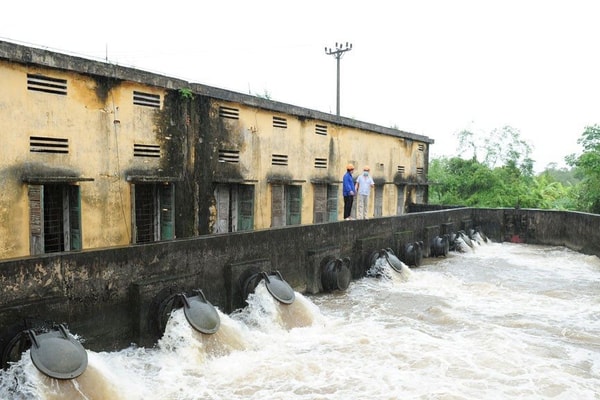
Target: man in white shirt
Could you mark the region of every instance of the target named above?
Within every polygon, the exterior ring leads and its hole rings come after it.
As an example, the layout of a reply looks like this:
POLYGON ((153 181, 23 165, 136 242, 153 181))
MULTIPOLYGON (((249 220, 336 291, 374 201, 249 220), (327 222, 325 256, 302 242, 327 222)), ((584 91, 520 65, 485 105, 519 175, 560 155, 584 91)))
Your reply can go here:
POLYGON ((367 219, 368 201, 369 197, 371 188, 374 186, 374 182, 372 178, 369 174, 370 169, 369 166, 364 166, 362 174, 357 178, 356 183, 356 191, 358 194, 357 219, 367 219))

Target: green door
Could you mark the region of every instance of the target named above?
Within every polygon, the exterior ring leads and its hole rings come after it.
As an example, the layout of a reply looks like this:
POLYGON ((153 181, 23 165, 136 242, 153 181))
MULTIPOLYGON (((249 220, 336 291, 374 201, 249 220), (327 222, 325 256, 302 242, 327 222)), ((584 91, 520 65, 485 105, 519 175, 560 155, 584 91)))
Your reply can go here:
POLYGON ((70 250, 81 250, 82 246, 81 217, 81 202, 79 186, 75 185, 68 185, 67 188, 68 205, 69 223, 70 250))
POLYGON ((286 186, 286 225, 299 225, 301 222, 301 186, 295 185, 286 186))
POLYGON ((253 218, 254 208, 254 186, 250 185, 239 185, 239 190, 238 197, 239 201, 238 212, 238 231, 251 230, 254 228, 253 218))
POLYGON ((170 240, 174 238, 174 195, 173 184, 165 184, 159 186, 159 193, 160 197, 159 201, 160 213, 160 226, 161 240, 170 240))
POLYGON ((338 201, 339 189, 338 185, 327 185, 327 206, 328 222, 333 222, 337 221, 338 217, 338 201))

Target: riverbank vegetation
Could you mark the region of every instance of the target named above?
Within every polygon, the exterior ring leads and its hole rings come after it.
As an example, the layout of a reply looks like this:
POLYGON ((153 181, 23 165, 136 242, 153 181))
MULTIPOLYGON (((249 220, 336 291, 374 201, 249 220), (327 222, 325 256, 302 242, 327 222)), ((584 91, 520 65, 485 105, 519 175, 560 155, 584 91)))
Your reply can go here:
POLYGON ((460 205, 475 207, 513 207, 570 210, 575 210, 600 214, 600 125, 586 127, 578 142, 582 147, 581 153, 568 155, 565 160, 569 168, 564 167, 560 168, 555 164, 549 164, 543 172, 535 174, 533 169, 534 161, 530 158, 531 146, 525 141, 521 139, 519 131, 509 126, 494 130, 486 137, 479 137, 468 131, 463 131, 458 134, 458 155, 451 157, 441 157, 430 160, 428 177, 431 184, 429 191, 429 204, 460 205))

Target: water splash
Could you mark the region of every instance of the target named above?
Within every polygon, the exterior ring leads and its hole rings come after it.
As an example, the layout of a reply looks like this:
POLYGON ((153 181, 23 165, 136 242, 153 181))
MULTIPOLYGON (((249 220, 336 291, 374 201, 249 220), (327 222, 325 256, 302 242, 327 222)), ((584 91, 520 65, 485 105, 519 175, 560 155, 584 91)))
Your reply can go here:
POLYGON ((444 399, 519 398, 596 399, 600 380, 600 349, 596 338, 600 336, 598 285, 600 278, 600 259, 557 248, 510 244, 489 244, 473 252, 429 260, 424 266, 411 270, 408 280, 364 279, 353 281, 347 291, 306 297, 296 294, 296 301, 290 306, 279 304, 261 284, 248 300, 248 307, 231 315, 221 315, 221 328, 215 335, 204 335, 192 330, 180 309, 172 314, 163 337, 154 348, 130 348, 117 352, 97 353, 89 351, 90 378, 99 380, 93 385, 83 379, 88 370, 60 395, 55 382, 45 382, 32 364, 27 354, 7 371, 0 372, 0 399, 120 399, 132 400, 253 399, 344 400, 348 399, 435 398, 444 399))

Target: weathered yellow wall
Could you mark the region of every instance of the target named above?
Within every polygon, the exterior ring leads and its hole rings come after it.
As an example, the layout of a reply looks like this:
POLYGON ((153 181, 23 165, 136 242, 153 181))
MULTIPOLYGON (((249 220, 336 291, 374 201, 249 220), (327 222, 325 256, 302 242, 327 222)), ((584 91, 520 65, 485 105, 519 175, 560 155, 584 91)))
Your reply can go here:
POLYGON ((124 179, 123 171, 130 168, 155 169, 158 162, 139 161, 133 160, 133 143, 154 143, 155 130, 153 120, 155 110, 132 105, 132 93, 133 89, 151 93, 158 91, 144 86, 124 84, 110 89, 105 99, 100 99, 97 94, 97 82, 87 76, 56 70, 38 69, 0 61, 0 109, 4 117, 0 121, 0 131, 4 142, 0 154, 0 178, 3 189, 0 193, 0 258, 19 257, 29 255, 29 210, 27 190, 28 185, 20 180, 23 175, 40 175, 51 169, 64 169, 81 177, 94 179, 79 182, 81 199, 82 233, 82 247, 90 248, 130 244, 131 224, 130 186, 124 179), (45 76, 67 80, 67 96, 27 90, 27 73, 37 73, 45 76), (29 153, 29 136, 37 136, 68 139, 69 154, 29 153), (116 118, 121 120, 120 124, 113 123, 116 118))
MULTIPOLYGON (((246 180, 256 180, 255 189, 255 228, 259 229, 271 227, 271 186, 267 180, 268 176, 286 178, 294 184, 302 186, 302 224, 308 224, 313 222, 314 189, 313 180, 326 180, 339 183, 338 218, 342 220, 343 204, 341 183, 347 163, 353 163, 356 167, 354 178, 358 177, 364 165, 370 165, 372 179, 384 183, 383 208, 383 215, 397 215, 398 188, 393 182, 399 166, 405 166, 405 177, 411 176, 416 177, 416 167, 424 168, 424 151, 417 150, 420 143, 426 148, 426 144, 392 136, 341 126, 336 126, 326 122, 308 119, 303 121, 296 117, 271 111, 247 107, 241 104, 220 102, 215 105, 216 109, 220 105, 239 109, 240 120, 229 123, 232 131, 240 136, 236 142, 244 145, 231 144, 232 148, 240 150, 240 171, 246 180), (271 154, 281 154, 288 155, 288 166, 271 166, 271 154), (287 128, 273 128, 273 115, 287 119, 287 128), (327 158, 328 169, 314 168, 315 158, 327 158), (327 135, 319 135, 314 132, 317 124, 327 126, 327 135)), ((372 190, 369 205, 369 214, 373 216, 374 202, 374 190, 372 190)))
MULTIPOLYGON (((165 123, 168 119, 164 104, 167 89, 126 81, 43 67, 0 61, 0 134, 3 140, 0 156, 0 181, 3 189, 0 193, 0 259, 30 255, 28 185, 22 181, 22 176, 59 175, 62 170, 68 175, 93 179, 78 181, 81 196, 82 244, 84 249, 126 245, 132 242, 131 176, 161 176, 165 158, 134 157, 134 144, 160 145, 164 155, 166 150, 165 123), (67 96, 27 90, 28 72, 67 80, 67 96), (37 136, 68 139, 69 154, 30 153, 29 136, 37 136), (163 110, 133 104, 133 90, 160 95, 163 110)), ((302 186, 302 224, 314 223, 314 181, 339 185, 338 206, 338 219, 342 219, 343 205, 341 181, 348 163, 355 164, 355 179, 365 165, 371 166, 371 175, 378 184, 383 184, 383 215, 396 215, 398 199, 398 167, 403 165, 405 172, 400 181, 426 181, 425 177, 418 177, 417 168, 426 168, 427 144, 395 136, 308 118, 239 103, 211 99, 210 115, 219 122, 216 132, 194 132, 201 148, 204 135, 214 135, 212 144, 240 151, 240 162, 234 166, 216 166, 225 170, 209 172, 224 179, 254 185, 254 229, 271 227, 271 181, 302 186), (239 120, 218 120, 218 110, 220 105, 239 109, 239 120), (288 166, 272 166, 271 154, 288 155, 288 166), (273 115, 287 120, 287 128, 273 128, 273 115), (315 168, 315 158, 327 159, 327 168, 315 168), (315 134, 316 124, 327 126, 327 135, 315 134)), ((197 174, 209 164, 196 153, 196 143, 186 143, 185 132, 172 131, 186 148, 172 147, 170 155, 177 159, 172 166, 176 174, 184 168, 197 174), (173 154, 190 152, 185 156, 173 154)), ((215 205, 201 200, 195 209, 212 210, 208 220, 214 220, 215 205)), ((406 186, 405 201, 416 201, 414 186, 406 186)), ((209 148, 201 156, 215 158, 219 148, 209 148)), ((368 215, 372 215, 375 203, 372 189, 368 215)), ((182 116, 173 114, 175 121, 182 116)))

